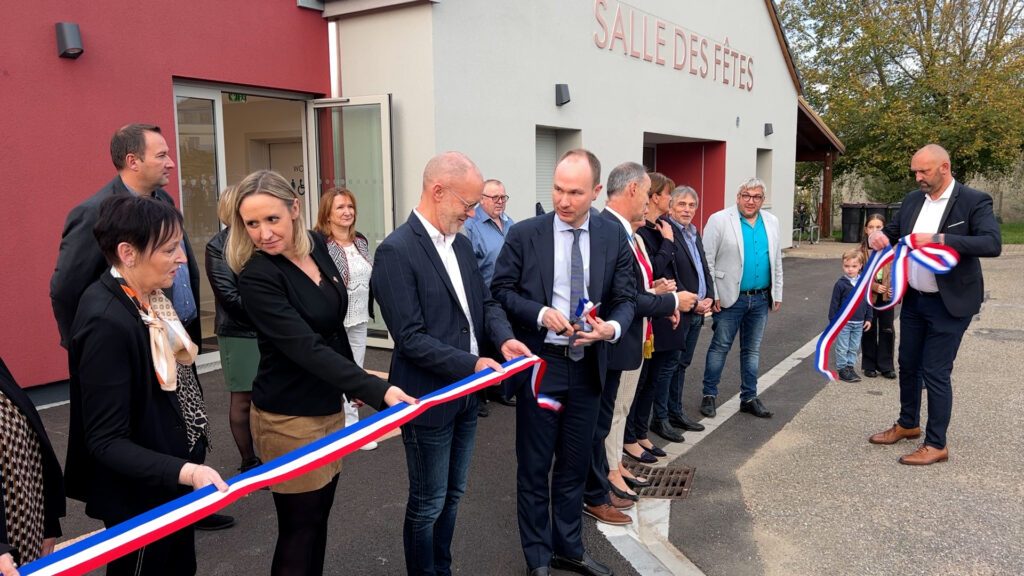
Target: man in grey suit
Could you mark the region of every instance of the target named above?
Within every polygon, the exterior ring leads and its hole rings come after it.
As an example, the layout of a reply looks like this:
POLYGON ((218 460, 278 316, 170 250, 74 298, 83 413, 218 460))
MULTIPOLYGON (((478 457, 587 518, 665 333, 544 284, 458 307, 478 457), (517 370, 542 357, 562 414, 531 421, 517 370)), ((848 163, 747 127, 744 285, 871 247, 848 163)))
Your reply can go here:
POLYGON ((710 216, 704 231, 704 248, 708 267, 714 283, 715 302, 713 306, 713 337, 706 358, 701 413, 707 417, 715 417, 718 388, 727 355, 738 332, 740 336, 741 362, 741 411, 764 419, 773 416, 757 396, 757 381, 759 369, 759 350, 769 309, 779 311, 782 302, 783 272, 778 221, 773 214, 760 210, 765 198, 766 184, 758 178, 751 178, 739 186, 736 207, 726 208, 710 216))

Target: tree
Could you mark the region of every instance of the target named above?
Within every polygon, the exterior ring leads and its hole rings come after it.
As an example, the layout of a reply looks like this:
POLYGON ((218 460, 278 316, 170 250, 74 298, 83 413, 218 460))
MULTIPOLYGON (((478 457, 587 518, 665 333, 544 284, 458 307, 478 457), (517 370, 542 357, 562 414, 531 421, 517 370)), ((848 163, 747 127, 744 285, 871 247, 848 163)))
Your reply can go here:
POLYGON ((805 96, 846 144, 847 152, 835 165, 834 175, 854 171, 880 182, 879 190, 910 186, 909 161, 914 151, 930 141, 941 144, 950 152, 954 174, 961 181, 979 175, 995 175, 1010 169, 1024 148, 1024 0, 781 0, 778 7, 805 86, 805 96))

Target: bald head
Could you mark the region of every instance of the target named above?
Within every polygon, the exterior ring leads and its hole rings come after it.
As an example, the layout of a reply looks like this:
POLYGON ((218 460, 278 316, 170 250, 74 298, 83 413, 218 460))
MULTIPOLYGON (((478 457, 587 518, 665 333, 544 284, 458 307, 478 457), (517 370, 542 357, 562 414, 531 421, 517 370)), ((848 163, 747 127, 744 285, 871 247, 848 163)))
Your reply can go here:
POLYGON ((938 144, 928 144, 914 154, 911 164, 911 170, 920 189, 934 200, 939 198, 952 181, 949 153, 938 144))
POLYGON ((446 186, 456 180, 474 176, 482 181, 482 177, 479 170, 473 161, 461 152, 449 151, 433 157, 424 168, 423 177, 423 191, 427 191, 435 184, 446 186))

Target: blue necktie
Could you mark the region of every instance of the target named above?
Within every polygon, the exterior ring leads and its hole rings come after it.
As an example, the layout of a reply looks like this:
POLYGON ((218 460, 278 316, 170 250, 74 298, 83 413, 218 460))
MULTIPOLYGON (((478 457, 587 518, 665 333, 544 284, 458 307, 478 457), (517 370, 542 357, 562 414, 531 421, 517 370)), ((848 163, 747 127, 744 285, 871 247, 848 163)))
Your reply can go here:
MULTIPOLYGON (((584 297, 584 271, 582 253, 580 247, 580 236, 583 231, 581 228, 571 230, 574 236, 571 253, 570 264, 570 310, 577 306, 580 299, 584 297)), ((572 347, 575 337, 570 338, 569 358, 574 361, 580 361, 584 356, 584 349, 581 347, 572 347)), ((582 318, 580 322, 582 325, 582 318)))

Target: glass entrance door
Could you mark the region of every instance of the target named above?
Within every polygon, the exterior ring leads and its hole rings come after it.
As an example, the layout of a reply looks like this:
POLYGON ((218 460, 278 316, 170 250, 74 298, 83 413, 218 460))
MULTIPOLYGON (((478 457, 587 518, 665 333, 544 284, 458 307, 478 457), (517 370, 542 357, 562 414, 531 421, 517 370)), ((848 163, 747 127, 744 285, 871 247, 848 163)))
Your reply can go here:
MULTIPOLYGON (((315 220, 320 196, 332 187, 346 187, 355 194, 357 206, 357 230, 368 238, 371 255, 394 227, 394 213, 390 115, 390 95, 310 101, 307 110, 307 141, 310 147, 307 175, 311 204, 317 204, 311 210, 315 220)), ((393 344, 377 307, 376 320, 370 320, 368 342, 371 346, 392 348, 393 344)))

